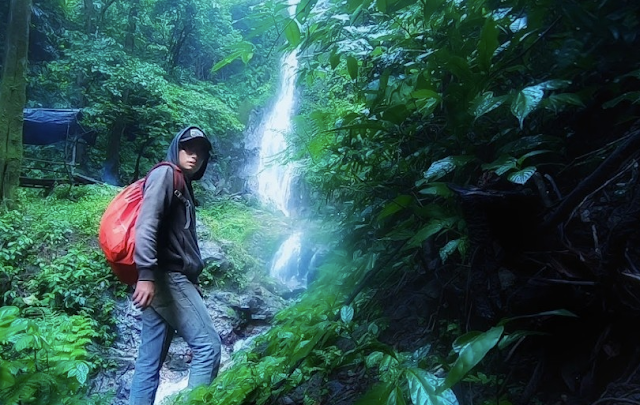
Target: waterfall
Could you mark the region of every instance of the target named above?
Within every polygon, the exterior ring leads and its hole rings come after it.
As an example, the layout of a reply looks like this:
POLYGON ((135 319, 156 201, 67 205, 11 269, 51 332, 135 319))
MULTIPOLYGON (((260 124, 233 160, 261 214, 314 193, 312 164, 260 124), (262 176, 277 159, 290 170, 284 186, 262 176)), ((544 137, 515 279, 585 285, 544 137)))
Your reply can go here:
MULTIPOLYGON (((283 213, 286 217, 291 217, 291 186, 293 178, 293 165, 287 162, 281 163, 286 158, 285 154, 287 147, 286 137, 291 129, 291 120, 294 106, 295 80, 298 65, 297 54, 295 50, 284 58, 282 64, 281 82, 277 99, 268 115, 262 128, 257 179, 258 187, 258 194, 264 203, 271 205, 283 213)), ((292 290, 300 287, 304 287, 306 283, 300 276, 299 266, 301 249, 301 232, 294 232, 279 248, 272 262, 270 270, 270 276, 278 280, 292 290)))
POLYGON ((271 265, 270 274, 273 278, 280 280, 284 284, 291 290, 306 286, 306 270, 301 268, 302 233, 296 232, 286 240, 281 245, 275 255, 271 265))
MULTIPOLYGON (((296 207, 292 206, 292 186, 294 167, 286 155, 288 145, 287 139, 292 127, 291 120, 294 112, 295 96, 295 82, 298 66, 298 54, 294 50, 283 58, 281 66, 281 78, 276 100, 261 127, 259 159, 257 177, 257 192, 262 202, 280 211, 287 217, 291 218, 296 207)), ((311 256, 309 248, 303 243, 304 239, 302 231, 295 231, 281 245, 273 258, 270 270, 270 276, 278 280, 291 290, 305 288, 307 283, 307 273, 311 256)), ((295 4, 290 3, 289 11, 292 18, 295 14, 295 4)))
POLYGON ((294 104, 295 78, 298 66, 297 53, 292 52, 282 60, 282 77, 277 99, 264 124, 262 130, 257 179, 258 187, 258 193, 262 201, 272 205, 286 216, 290 216, 291 185, 293 174, 293 165, 289 163, 285 164, 278 163, 286 158, 285 154, 287 147, 286 136, 290 130, 294 104))

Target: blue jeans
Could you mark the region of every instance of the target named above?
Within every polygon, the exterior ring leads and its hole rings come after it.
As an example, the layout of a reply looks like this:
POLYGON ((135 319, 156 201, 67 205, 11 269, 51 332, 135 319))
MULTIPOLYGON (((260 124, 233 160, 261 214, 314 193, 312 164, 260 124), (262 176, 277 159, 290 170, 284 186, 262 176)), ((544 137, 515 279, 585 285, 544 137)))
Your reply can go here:
POLYGON ((184 339, 193 352, 188 384, 188 388, 211 384, 218 372, 221 354, 221 342, 202 298, 193 284, 183 274, 175 272, 167 272, 155 280, 156 293, 151 305, 142 312, 142 326, 141 339, 133 377, 129 401, 130 405, 153 405, 159 382, 159 373, 166 356, 175 330, 184 339))

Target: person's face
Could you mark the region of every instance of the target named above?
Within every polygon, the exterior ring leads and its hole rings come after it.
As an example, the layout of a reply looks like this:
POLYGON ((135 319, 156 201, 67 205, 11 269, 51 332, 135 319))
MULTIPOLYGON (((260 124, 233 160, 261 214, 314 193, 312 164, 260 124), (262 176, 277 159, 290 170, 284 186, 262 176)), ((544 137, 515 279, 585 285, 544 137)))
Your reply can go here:
POLYGON ((202 141, 194 140, 183 142, 180 146, 179 155, 179 166, 186 174, 192 175, 199 171, 206 158, 207 148, 202 141))

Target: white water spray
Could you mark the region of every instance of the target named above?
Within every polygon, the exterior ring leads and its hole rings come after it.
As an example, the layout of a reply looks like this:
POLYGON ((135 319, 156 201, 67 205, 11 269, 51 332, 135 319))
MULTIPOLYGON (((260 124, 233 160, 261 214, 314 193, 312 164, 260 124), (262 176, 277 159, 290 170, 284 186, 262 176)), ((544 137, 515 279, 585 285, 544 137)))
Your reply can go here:
POLYGON ((306 275, 302 275, 300 269, 302 238, 301 232, 296 232, 287 239, 280 247, 274 257, 270 271, 270 275, 283 283, 291 290, 298 288, 305 287, 306 283, 306 275))
POLYGON ((292 51, 282 62, 282 77, 277 99, 262 129, 261 144, 259 157, 258 176, 258 193, 262 201, 272 205, 286 215, 290 216, 290 208, 289 203, 291 196, 291 186, 293 174, 293 166, 289 164, 280 164, 279 162, 286 158, 285 154, 287 147, 286 136, 291 128, 291 117, 293 113, 295 82, 295 77, 298 66, 297 53, 292 51))
MULTIPOLYGON (((268 115, 262 128, 257 179, 258 193, 262 201, 273 206, 289 218, 291 214, 291 192, 294 167, 292 163, 286 162, 287 158, 286 153, 288 145, 286 139, 291 129, 291 119, 294 111, 295 93, 295 80, 298 67, 297 51, 294 51, 284 57, 281 66, 281 80, 276 101, 268 115)), ((272 262, 270 275, 292 289, 306 286, 306 272, 300 270, 300 261, 302 246, 302 236, 301 232, 296 232, 287 239, 279 248, 272 262)), ((290 0, 289 14, 295 16, 295 4, 290 0)))

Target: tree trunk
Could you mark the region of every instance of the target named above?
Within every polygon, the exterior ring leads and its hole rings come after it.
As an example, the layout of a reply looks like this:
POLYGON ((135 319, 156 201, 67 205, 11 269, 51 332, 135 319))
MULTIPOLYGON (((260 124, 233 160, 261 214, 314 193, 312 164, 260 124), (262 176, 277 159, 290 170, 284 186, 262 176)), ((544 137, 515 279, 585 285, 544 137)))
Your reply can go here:
POLYGON ((8 205, 12 204, 15 189, 19 186, 19 181, 23 152, 22 138, 23 134, 23 110, 26 103, 26 78, 28 59, 29 32, 32 0, 11 0, 8 26, 7 31, 6 51, 2 79, 0 83, 0 200, 8 205))
MULTIPOLYGON (((126 129, 127 125, 126 115, 124 114, 125 108, 117 117, 113 125, 108 138, 105 163, 104 163, 102 179, 106 183, 114 185, 120 185, 120 180, 119 172, 120 166, 120 153, 122 137, 126 129)), ((122 98, 119 102, 123 105, 127 105, 129 92, 127 89, 123 94, 122 98)))
MULTIPOLYGON (((127 119, 123 111, 116 119, 114 123, 108 139, 106 160, 105 160, 102 179, 109 184, 120 185, 120 180, 119 172, 120 166, 120 153, 123 134, 127 128, 127 119)), ((128 28, 125 37, 125 49, 128 53, 133 54, 135 50, 135 32, 137 28, 136 22, 139 9, 139 0, 132 0, 128 20, 128 28)), ((122 98, 117 102, 125 107, 128 103, 129 89, 123 90, 122 98)))
POLYGON ((131 0, 130 4, 131 8, 129 12, 128 21, 128 27, 125 39, 125 51, 131 54, 133 54, 135 50, 135 34, 137 27, 137 20, 139 9, 139 0, 131 0))
POLYGON ((93 0, 84 0, 85 25, 85 33, 89 35, 95 34, 95 8, 93 0))

